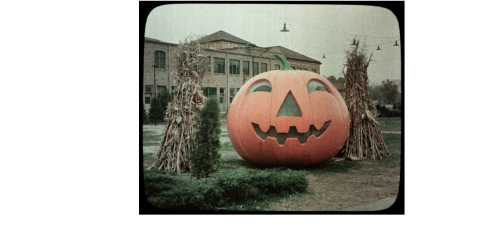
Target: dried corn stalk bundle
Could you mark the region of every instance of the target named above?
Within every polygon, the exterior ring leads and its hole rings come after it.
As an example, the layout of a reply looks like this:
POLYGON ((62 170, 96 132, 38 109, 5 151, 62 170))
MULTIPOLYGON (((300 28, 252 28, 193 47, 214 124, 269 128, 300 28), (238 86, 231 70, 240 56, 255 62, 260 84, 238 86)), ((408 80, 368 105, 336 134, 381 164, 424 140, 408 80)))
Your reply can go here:
POLYGON ((201 108, 204 102, 203 92, 200 83, 205 73, 205 69, 202 64, 204 57, 202 47, 196 41, 189 41, 186 39, 184 43, 180 43, 176 54, 178 74, 175 80, 177 85, 173 93, 173 97, 167 108, 164 119, 167 124, 163 132, 163 138, 155 161, 152 167, 173 172, 179 173, 190 170, 188 158, 189 148, 191 144, 190 139, 192 138, 195 131, 193 120, 196 114, 201 108))
POLYGON ((345 94, 347 106, 350 114, 351 121, 349 134, 343 154, 345 158, 353 160, 366 159, 381 159, 390 155, 389 151, 386 145, 378 126, 376 119, 378 115, 375 105, 371 100, 369 93, 367 69, 372 58, 367 60, 366 54, 358 50, 358 44, 352 51, 347 53, 347 69, 344 73, 345 83, 345 94))

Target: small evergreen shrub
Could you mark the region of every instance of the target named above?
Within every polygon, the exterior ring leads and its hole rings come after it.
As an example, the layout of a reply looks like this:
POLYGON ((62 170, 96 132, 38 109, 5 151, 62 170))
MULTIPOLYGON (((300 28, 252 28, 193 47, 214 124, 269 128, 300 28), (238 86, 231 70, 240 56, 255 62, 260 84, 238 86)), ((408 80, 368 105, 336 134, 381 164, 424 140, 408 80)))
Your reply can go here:
POLYGON ((164 111, 161 104, 160 99, 156 98, 152 98, 151 101, 151 106, 149 112, 149 119, 151 123, 152 121, 155 125, 156 127, 157 122, 163 121, 164 117, 164 111))
POLYGON ((221 132, 220 127, 218 107, 218 102, 215 97, 211 97, 206 100, 205 106, 200 110, 196 119, 196 123, 200 126, 194 135, 189 158, 190 162, 190 169, 193 177, 198 179, 207 177, 212 173, 216 171, 220 165, 220 155, 218 151, 220 147, 219 135, 221 132))
POLYGON ((167 93, 162 94, 158 95, 158 98, 160 102, 161 106, 164 112, 165 110, 166 112, 168 105, 168 104, 171 100, 171 94, 167 92, 167 93))

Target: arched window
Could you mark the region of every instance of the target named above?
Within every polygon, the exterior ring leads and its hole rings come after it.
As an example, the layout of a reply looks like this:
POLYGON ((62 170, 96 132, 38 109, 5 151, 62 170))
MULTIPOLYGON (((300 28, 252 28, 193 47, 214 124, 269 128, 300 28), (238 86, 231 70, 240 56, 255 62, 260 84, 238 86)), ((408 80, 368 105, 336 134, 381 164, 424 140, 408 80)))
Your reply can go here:
POLYGON ((161 51, 155 51, 155 67, 163 69, 165 69, 165 52, 161 51))

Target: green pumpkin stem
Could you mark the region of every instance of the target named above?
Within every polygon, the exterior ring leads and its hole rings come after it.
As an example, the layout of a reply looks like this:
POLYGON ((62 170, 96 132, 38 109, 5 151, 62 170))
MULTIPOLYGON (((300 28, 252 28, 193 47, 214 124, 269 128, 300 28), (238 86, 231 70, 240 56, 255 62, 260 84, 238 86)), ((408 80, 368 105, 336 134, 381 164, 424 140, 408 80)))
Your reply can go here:
POLYGON ((283 66, 282 66, 281 70, 293 70, 295 69, 291 68, 286 59, 283 55, 277 54, 273 55, 278 59, 283 66))

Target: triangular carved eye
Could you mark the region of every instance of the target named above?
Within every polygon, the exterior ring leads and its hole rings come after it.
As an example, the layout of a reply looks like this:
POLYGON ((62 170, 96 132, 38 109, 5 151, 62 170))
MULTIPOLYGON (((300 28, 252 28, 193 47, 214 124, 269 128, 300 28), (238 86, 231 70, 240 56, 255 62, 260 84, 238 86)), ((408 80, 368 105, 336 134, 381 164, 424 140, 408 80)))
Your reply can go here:
POLYGON ((248 92, 248 94, 252 93, 253 92, 257 92, 261 91, 266 92, 270 92, 272 91, 272 87, 269 81, 261 81, 252 86, 248 92))
POLYGON ((328 90, 323 84, 316 80, 310 80, 307 86, 309 94, 310 93, 314 91, 322 91, 329 92, 328 90))

